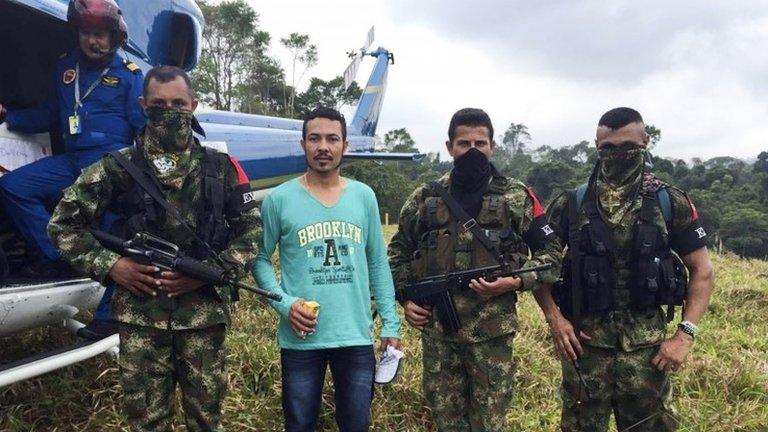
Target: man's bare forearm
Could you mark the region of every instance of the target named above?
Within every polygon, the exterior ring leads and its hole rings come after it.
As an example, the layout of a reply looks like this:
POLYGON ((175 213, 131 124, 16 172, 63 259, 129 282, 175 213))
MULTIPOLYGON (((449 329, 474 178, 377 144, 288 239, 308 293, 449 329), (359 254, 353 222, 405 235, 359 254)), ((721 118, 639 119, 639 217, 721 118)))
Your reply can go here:
POLYGON ((683 257, 683 261, 689 271, 689 283, 683 320, 698 324, 707 308, 714 288, 714 270, 708 252, 706 248, 701 248, 683 257))
POLYGON ((552 322, 553 318, 557 317, 560 313, 559 309, 555 303, 551 291, 551 285, 547 284, 542 284, 539 288, 533 291, 533 294, 547 321, 548 322, 552 322))

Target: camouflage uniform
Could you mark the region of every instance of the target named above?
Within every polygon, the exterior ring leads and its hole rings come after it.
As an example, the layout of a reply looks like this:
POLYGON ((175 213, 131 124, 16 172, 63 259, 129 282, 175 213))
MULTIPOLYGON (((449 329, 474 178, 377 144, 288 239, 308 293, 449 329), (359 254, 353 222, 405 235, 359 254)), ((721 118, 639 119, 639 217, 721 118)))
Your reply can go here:
MULTIPOLYGON (((571 361, 562 361, 563 380, 561 392, 563 406, 561 427, 563 431, 606 431, 611 412, 615 414, 618 430, 645 431, 674 431, 678 426, 677 414, 671 404, 672 396, 669 375, 656 369, 650 362, 665 338, 666 324, 665 315, 661 308, 645 311, 631 309, 628 284, 632 275, 633 239, 635 224, 639 216, 642 200, 640 194, 629 191, 644 188, 645 193, 654 194, 659 187, 667 187, 671 203, 672 219, 669 228, 659 207, 655 207, 655 221, 672 250, 682 256, 704 245, 702 237, 698 243, 679 234, 700 228, 696 211, 689 199, 681 190, 666 186, 651 174, 645 174, 644 182, 635 181, 624 190, 611 189, 598 177, 597 184, 599 207, 602 217, 612 234, 616 250, 613 263, 617 281, 612 292, 614 311, 582 315, 579 329, 592 338, 588 341, 581 341, 584 352, 579 361, 589 392, 581 385, 571 361), (623 199, 627 194, 636 196, 631 200, 623 199)), ((568 199, 565 193, 554 200, 547 211, 550 223, 565 243, 568 235, 568 199)), ((587 214, 582 210, 578 226, 582 228, 588 221, 587 214)))
MULTIPOLYGON (((188 430, 220 430, 220 409, 226 386, 224 367, 225 352, 223 348, 225 329, 230 321, 231 288, 224 286, 205 286, 177 297, 179 306, 174 310, 163 309, 156 296, 137 297, 124 288, 115 291, 112 309, 113 318, 119 323, 121 379, 125 394, 125 410, 130 424, 139 431, 166 431, 171 429, 173 396, 176 380, 180 383, 188 430)), ((112 156, 107 156, 84 171, 71 188, 66 189, 49 225, 49 233, 64 257, 76 268, 102 283, 107 282, 109 271, 120 256, 102 247, 86 229, 123 194, 134 186, 134 181, 112 156)), ((176 208, 189 225, 196 229, 198 211, 205 203, 201 187, 201 167, 204 151, 189 133, 187 150, 181 151, 167 151, 146 131, 141 137, 146 158, 156 175, 167 202, 176 208)), ((244 175, 233 160, 220 174, 227 198, 224 215, 230 230, 228 247, 218 255, 241 271, 254 259, 261 232, 260 214, 254 203, 244 204, 249 201, 244 175)), ((157 234, 186 251, 193 247, 193 238, 174 217, 163 212, 158 219, 157 234)), ((137 147, 120 150, 129 158, 137 147)))
MULTIPOLYGON (((440 431, 500 431, 504 425, 506 411, 513 397, 515 365, 512 356, 513 339, 517 328, 515 308, 517 297, 515 293, 507 293, 485 300, 472 290, 454 293, 455 304, 462 327, 456 334, 446 335, 435 313, 423 332, 423 387, 435 421, 440 431)), ((431 187, 425 185, 416 189, 405 203, 400 215, 398 230, 389 245, 390 262, 397 290, 410 280, 454 270, 467 269, 497 264, 472 233, 460 228, 446 206, 431 187)), ((498 245, 506 260, 516 267, 553 262, 556 267, 546 272, 523 274, 523 289, 532 290, 540 283, 553 283, 559 272, 561 246, 555 237, 542 228, 543 240, 529 259, 529 247, 522 238, 528 231, 535 217, 544 216, 539 203, 523 184, 494 173, 488 191, 484 194, 482 208, 476 219, 481 228, 489 230, 491 240, 498 245)), ((439 180, 446 189, 450 188, 450 174, 439 180)))

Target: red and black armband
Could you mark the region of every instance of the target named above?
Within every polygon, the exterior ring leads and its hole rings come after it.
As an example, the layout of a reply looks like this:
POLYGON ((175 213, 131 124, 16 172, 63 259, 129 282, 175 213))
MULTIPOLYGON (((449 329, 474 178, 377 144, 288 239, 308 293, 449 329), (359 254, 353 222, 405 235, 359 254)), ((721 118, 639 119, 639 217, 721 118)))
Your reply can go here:
POLYGON ((543 248, 552 238, 555 234, 547 219, 546 214, 538 199, 530 188, 527 188, 527 192, 532 202, 532 221, 527 231, 523 233, 523 239, 530 249, 535 252, 543 248))
POLYGON ((674 225, 670 237, 670 246, 678 255, 683 256, 698 249, 707 245, 707 233, 701 224, 699 216, 695 206, 687 195, 685 195, 690 213, 690 222, 682 229, 674 230, 674 225))
POLYGON ((255 194, 250 185, 249 180, 245 172, 237 160, 233 156, 228 156, 237 174, 237 185, 229 196, 226 204, 227 214, 234 217, 250 210, 256 207, 258 203, 256 199, 255 194))

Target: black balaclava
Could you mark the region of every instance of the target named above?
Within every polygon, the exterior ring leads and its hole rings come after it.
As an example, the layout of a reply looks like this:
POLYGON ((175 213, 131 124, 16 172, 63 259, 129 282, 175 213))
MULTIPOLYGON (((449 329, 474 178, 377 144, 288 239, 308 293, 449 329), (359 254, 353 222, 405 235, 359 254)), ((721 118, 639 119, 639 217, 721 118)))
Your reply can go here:
POLYGON ((452 173, 450 190, 451 194, 459 203, 464 210, 473 218, 477 217, 482 207, 482 198, 488 188, 490 179, 494 170, 485 154, 473 147, 456 160, 454 160, 454 168, 452 173))

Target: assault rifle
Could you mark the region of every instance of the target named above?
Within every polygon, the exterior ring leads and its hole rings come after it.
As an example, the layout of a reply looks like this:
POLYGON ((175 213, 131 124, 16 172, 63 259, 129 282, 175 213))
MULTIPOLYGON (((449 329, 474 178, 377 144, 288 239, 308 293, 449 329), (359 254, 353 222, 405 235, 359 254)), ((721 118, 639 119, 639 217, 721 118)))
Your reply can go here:
MULTIPOLYGON (((124 240, 119 237, 97 230, 89 230, 102 246, 125 257, 131 258, 142 264, 156 266, 162 271, 170 271, 177 272, 211 285, 229 285, 250 291, 276 301, 281 301, 281 295, 248 285, 235 279, 228 271, 218 266, 203 262, 185 255, 177 245, 146 232, 139 232, 130 240, 124 240)), ((173 310, 176 306, 176 300, 161 294, 160 299, 161 307, 167 310, 173 310)))
POLYGON ((410 300, 422 306, 427 305, 434 306, 438 313, 438 317, 446 333, 451 334, 459 330, 462 326, 456 311, 452 291, 469 289, 470 280, 482 278, 489 282, 501 277, 515 276, 529 272, 548 270, 552 267, 551 263, 534 266, 512 269, 508 266, 498 265, 460 271, 451 272, 446 274, 425 278, 409 284, 397 292, 397 300, 401 302, 410 300))

